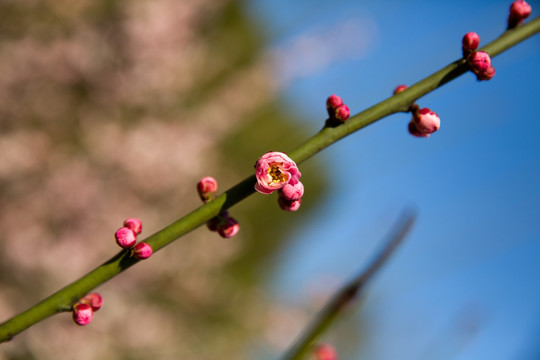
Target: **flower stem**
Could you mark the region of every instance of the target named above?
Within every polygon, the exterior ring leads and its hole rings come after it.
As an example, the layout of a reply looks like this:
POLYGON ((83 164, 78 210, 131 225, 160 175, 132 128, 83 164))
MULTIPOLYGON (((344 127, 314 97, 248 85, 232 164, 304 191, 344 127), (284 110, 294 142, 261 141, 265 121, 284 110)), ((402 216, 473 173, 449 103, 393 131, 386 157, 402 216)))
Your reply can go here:
MULTIPOLYGON (((357 114, 341 125, 333 128, 327 127, 290 152, 289 156, 299 164, 342 138, 393 113, 406 111, 414 101, 468 71, 468 66, 463 59, 459 59, 435 73, 403 91, 357 114)), ((0 325, 0 342, 6 341, 36 323, 50 316, 70 308, 80 298, 96 287, 112 278, 136 263, 136 259, 129 257, 129 251, 124 250, 79 279, 53 294, 29 309, 17 315, 0 325)), ((251 175, 210 202, 203 205, 144 240, 156 251, 171 243, 247 197, 254 192, 255 176, 251 175)), ((526 24, 505 32, 498 38, 480 49, 487 52, 493 57, 540 31, 540 18, 536 18, 526 24)))

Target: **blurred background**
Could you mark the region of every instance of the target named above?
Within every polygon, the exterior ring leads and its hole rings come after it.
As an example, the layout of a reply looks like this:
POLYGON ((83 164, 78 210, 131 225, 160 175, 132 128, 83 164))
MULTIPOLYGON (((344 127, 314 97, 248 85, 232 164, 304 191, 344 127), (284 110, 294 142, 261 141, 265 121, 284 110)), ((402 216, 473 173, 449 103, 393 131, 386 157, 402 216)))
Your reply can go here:
MULTIPOLYGON (((118 251, 112 234, 128 216, 143 220, 143 236, 152 234, 200 204, 194 185, 202 176, 215 176, 223 191, 252 173, 253 162, 266 150, 290 151, 321 128, 326 118, 325 100, 332 92, 341 96, 354 114, 388 97, 398 84, 412 84, 460 57, 462 36, 470 30, 479 33, 484 45, 504 31, 510 1, 444 2, 399 1, 371 2, 340 1, 328 3, 272 1, 194 0, 82 1, 20 0, 0 3, 0 322, 12 317, 107 260, 118 251)), ((217 359, 278 359, 333 291, 365 264, 403 208, 414 206, 418 213, 417 223, 404 245, 368 290, 366 298, 346 315, 322 340, 334 343, 342 359, 538 359, 540 355, 540 262, 539 187, 540 164, 538 92, 540 37, 536 36, 493 59, 497 74, 491 81, 478 82, 470 72, 419 100, 419 106, 432 108, 441 118, 441 129, 428 139, 413 138, 406 130, 410 115, 398 113, 350 136, 300 166, 307 194, 298 213, 281 212, 274 196, 253 195, 229 211, 242 225, 237 237, 225 240, 201 227, 97 289, 106 301, 89 326, 76 327, 67 312, 35 325, 0 347, 0 359, 217 359)), ((540 2, 530 1, 536 18, 540 2)))

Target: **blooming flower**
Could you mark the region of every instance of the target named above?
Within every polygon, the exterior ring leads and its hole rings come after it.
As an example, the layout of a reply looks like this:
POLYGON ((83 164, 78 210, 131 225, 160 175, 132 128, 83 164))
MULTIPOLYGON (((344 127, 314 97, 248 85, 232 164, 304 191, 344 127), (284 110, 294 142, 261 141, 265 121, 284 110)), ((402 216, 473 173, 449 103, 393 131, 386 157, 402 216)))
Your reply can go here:
POLYGON ((255 165, 255 169, 257 181, 254 189, 263 194, 269 194, 276 190, 283 188, 287 184, 295 185, 299 180, 301 174, 295 162, 282 152, 272 152, 272 151, 265 154, 259 158, 255 165))

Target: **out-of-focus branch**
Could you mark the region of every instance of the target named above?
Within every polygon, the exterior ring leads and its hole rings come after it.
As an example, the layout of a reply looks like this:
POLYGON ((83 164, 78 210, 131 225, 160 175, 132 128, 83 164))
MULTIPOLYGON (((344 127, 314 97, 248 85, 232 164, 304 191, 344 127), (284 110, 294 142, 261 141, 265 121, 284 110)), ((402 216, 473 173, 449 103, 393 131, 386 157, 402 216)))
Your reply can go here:
POLYGON ((354 300, 358 299, 369 282, 387 261, 401 243, 414 223, 415 217, 412 212, 407 212, 398 220, 389 234, 380 251, 373 259, 366 269, 361 272, 357 275, 348 283, 339 290, 335 294, 320 312, 318 316, 305 330, 284 356, 282 360, 291 360, 300 359, 309 351, 312 344, 337 318, 354 300))
MULTIPOLYGON (((355 115, 342 125, 335 127, 326 127, 294 150, 288 155, 299 164, 346 136, 391 114, 406 111, 414 101, 468 71, 468 66, 464 59, 459 59, 430 76, 401 92, 355 115)), ((6 341, 36 323, 52 315, 69 309, 76 301, 96 287, 112 278, 136 263, 136 259, 129 257, 129 251, 124 250, 90 272, 27 310, 17 315, 0 325, 0 342, 6 341)), ((255 175, 245 179, 212 201, 198 208, 144 240, 156 251, 171 243, 247 197, 254 192, 255 175)), ((493 57, 540 31, 540 18, 536 18, 526 24, 505 32, 501 36, 482 48, 493 57)))

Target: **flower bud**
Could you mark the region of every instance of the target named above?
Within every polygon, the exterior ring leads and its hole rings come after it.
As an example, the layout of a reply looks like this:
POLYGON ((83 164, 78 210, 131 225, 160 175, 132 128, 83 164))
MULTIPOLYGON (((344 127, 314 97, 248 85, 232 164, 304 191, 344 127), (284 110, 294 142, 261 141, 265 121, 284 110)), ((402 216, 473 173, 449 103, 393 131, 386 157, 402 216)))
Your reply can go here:
POLYGON ((483 51, 476 51, 471 54, 468 59, 468 62, 473 72, 477 73, 482 72, 487 70, 487 68, 491 66, 491 59, 488 53, 483 51))
POLYGON ((474 32, 469 32, 463 37, 462 42, 462 48, 464 56, 466 56, 478 48, 480 42, 480 38, 478 34, 474 32))
POLYGON ((139 260, 143 260, 148 258, 152 255, 153 251, 152 247, 147 243, 143 242, 141 242, 134 246, 132 250, 132 256, 137 259, 139 260))
POLYGON ((508 21, 508 28, 510 29, 515 27, 521 24, 526 18, 530 16, 532 9, 528 3, 523 0, 516 0, 511 4, 509 16, 508 21))
POLYGON ((123 226, 128 228, 132 230, 136 235, 140 234, 142 231, 142 224, 141 220, 134 218, 129 218, 124 221, 123 226))
POLYGON ((333 346, 329 344, 320 344, 316 346, 314 350, 315 360, 337 360, 338 358, 337 352, 333 346))
POLYGON ((79 303, 73 307, 73 311, 72 316, 75 323, 81 326, 82 326, 86 325, 90 323, 93 317, 93 310, 91 306, 87 304, 79 303))
POLYGON ((326 103, 329 116, 332 117, 335 109, 339 106, 343 104, 343 100, 338 96, 334 94, 327 98, 327 103, 326 103))
POLYGON ((403 91, 409 87, 406 85, 400 85, 398 86, 397 86, 394 90, 393 94, 395 95, 403 91))
POLYGON ((136 240, 136 235, 134 231, 127 227, 123 227, 119 229, 118 229, 115 234, 115 238, 118 245, 123 248, 129 248, 133 246, 135 244, 136 240))
POLYGON ((86 295, 78 301, 80 302, 78 303, 89 305, 92 309, 93 311, 97 311, 101 308, 103 303, 103 299, 101 295, 97 293, 91 293, 86 295))
POLYGON ((234 236, 238 233, 239 229, 239 225, 238 223, 234 218, 230 217, 226 217, 219 223, 217 231, 223 238, 230 238, 234 236))
POLYGON ((279 198, 278 196, 278 204, 282 210, 294 212, 298 210, 300 208, 301 204, 301 199, 291 201, 284 198, 280 196, 279 198))
POLYGON ((304 188, 303 184, 299 181, 297 183, 293 185, 290 183, 286 184, 283 188, 279 190, 279 195, 285 199, 285 200, 292 201, 298 200, 303 196, 304 192, 304 188))
POLYGON ((345 122, 350 116, 350 111, 348 106, 344 104, 342 104, 335 108, 333 118, 338 121, 341 122, 345 122))
POLYGON ((429 137, 429 134, 425 134, 421 132, 417 129, 416 124, 414 121, 415 120, 411 120, 408 125, 408 129, 410 134, 416 137, 429 137))
MULTIPOLYGON (((419 110, 414 114, 412 122, 414 122, 414 127, 415 125, 417 131, 422 134, 427 135, 431 134, 436 131, 440 128, 440 119, 436 113, 432 111, 428 108, 424 108, 419 110)), ((409 127, 409 131, 411 131, 410 126, 409 127)), ((413 133, 411 132, 413 135, 418 136, 413 133)))
POLYGON ((481 72, 477 74, 477 78, 479 81, 484 80, 489 80, 494 77, 494 76, 496 72, 495 68, 493 66, 489 66, 484 72, 481 72))
POLYGON ((198 192, 200 197, 203 202, 207 202, 213 199, 218 187, 217 181, 214 177, 206 176, 208 177, 204 177, 198 182, 197 187, 198 192))

